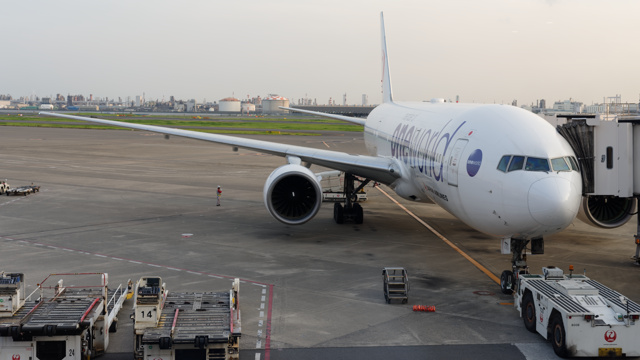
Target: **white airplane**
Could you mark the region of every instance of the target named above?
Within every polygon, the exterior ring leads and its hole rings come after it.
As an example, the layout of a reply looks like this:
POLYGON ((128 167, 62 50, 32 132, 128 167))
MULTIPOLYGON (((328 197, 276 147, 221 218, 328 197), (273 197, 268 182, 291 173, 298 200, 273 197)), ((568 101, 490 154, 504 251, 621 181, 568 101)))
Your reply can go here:
POLYGON ((41 114, 148 131, 214 142, 285 157, 288 163, 276 169, 267 179, 264 188, 264 201, 270 214, 283 223, 292 225, 303 224, 315 216, 322 202, 322 189, 318 177, 308 167, 313 164, 345 172, 346 205, 334 204, 334 220, 339 223, 349 218, 360 224, 363 220, 362 207, 355 201, 355 193, 370 180, 387 185, 403 198, 417 201, 431 200, 474 229, 502 239, 502 252, 512 254, 512 271, 505 271, 502 276, 502 290, 510 293, 515 274, 526 268, 524 250, 530 241, 533 254, 543 251, 543 237, 563 230, 573 221, 579 211, 582 195, 582 182, 577 160, 570 145, 549 123, 533 113, 513 106, 447 103, 440 99, 423 102, 397 102, 393 100, 383 18, 381 13, 383 76, 382 87, 383 103, 375 108, 366 119, 292 109, 288 109, 364 125, 364 137, 369 155, 357 155, 237 137, 45 112, 41 114), (366 179, 357 189, 354 176, 366 179))

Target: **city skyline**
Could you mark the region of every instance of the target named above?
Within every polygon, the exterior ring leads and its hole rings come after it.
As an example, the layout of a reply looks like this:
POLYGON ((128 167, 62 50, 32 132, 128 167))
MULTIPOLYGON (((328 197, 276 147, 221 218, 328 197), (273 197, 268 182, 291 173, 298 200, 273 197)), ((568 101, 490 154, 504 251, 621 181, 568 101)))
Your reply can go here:
POLYGON ((3 21, 6 55, 0 62, 5 70, 0 73, 0 93, 17 97, 35 94, 43 98, 61 92, 114 99, 145 94, 146 99, 190 99, 216 101, 232 95, 240 99, 276 93, 294 100, 306 97, 326 103, 330 97, 340 105, 346 92, 349 104, 358 104, 363 93, 368 95, 370 104, 380 103, 380 42, 379 13, 384 10, 394 95, 396 100, 426 100, 437 97, 465 102, 476 102, 530 105, 543 98, 549 103, 571 98, 586 104, 602 102, 605 97, 622 94, 622 102, 637 102, 640 95, 640 76, 633 61, 640 53, 634 36, 637 32, 635 21, 640 4, 631 0, 608 2, 592 0, 527 0, 516 2, 505 0, 439 2, 435 1, 400 1, 389 4, 380 0, 343 2, 333 0, 301 2, 282 0, 268 3, 251 0, 240 3, 199 1, 172 2, 152 1, 93 3, 78 1, 49 2, 38 0, 28 4, 17 2, 2 4, 6 14, 14 14, 3 21))

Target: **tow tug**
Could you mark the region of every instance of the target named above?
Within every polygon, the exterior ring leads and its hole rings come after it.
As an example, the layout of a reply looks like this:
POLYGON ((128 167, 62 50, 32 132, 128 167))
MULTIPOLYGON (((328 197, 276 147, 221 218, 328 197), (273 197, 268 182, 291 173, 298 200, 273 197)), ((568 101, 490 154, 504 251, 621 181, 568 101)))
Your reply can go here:
POLYGON ((108 274, 101 273, 52 274, 42 281, 30 295, 25 296, 24 273, 0 273, 0 359, 18 359, 47 360, 51 359, 82 360, 92 358, 105 352, 109 344, 109 333, 116 331, 117 315, 127 295, 128 288, 120 286, 114 291, 108 289, 108 274), (62 276, 60 280, 54 283, 49 279, 54 276, 62 276), (100 280, 92 285, 84 285, 94 280, 97 275, 100 280), (74 282, 82 285, 65 285, 74 282))
POLYGON ((131 317, 134 321, 134 359, 193 360, 211 360, 216 359, 239 360, 239 342, 241 334, 241 321, 238 303, 239 279, 235 278, 231 290, 223 292, 185 293, 169 292, 159 276, 141 277, 135 288, 134 313, 131 317))
POLYGON ((527 331, 538 333, 551 341, 555 353, 560 357, 581 356, 593 357, 598 356, 640 356, 640 305, 612 289, 584 275, 574 274, 572 265, 568 276, 562 270, 554 266, 542 267, 542 275, 522 273, 518 276, 514 303, 522 318, 527 331))

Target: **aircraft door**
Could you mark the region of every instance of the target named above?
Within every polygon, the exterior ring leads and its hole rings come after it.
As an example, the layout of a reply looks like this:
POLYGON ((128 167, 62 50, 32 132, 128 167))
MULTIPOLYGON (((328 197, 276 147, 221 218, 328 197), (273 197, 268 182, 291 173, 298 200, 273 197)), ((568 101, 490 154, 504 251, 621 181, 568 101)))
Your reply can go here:
POLYGON ((459 165, 463 151, 468 142, 468 139, 458 139, 455 143, 450 156, 448 163, 448 184, 452 186, 458 186, 458 171, 459 165))

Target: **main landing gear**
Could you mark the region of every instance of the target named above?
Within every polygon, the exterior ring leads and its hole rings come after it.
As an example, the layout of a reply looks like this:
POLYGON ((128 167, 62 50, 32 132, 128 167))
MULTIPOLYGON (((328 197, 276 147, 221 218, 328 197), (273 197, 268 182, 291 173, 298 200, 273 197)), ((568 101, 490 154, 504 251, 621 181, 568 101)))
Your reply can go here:
POLYGON ((535 238, 530 240, 526 239, 506 238, 502 240, 502 253, 507 254, 511 253, 512 257, 512 270, 506 270, 502 272, 500 279, 500 285, 502 293, 507 294, 512 294, 516 289, 517 283, 517 279, 520 274, 525 274, 529 273, 526 261, 526 255, 527 245, 531 243, 530 254, 544 254, 544 238, 535 238))
POLYGON ((344 182, 345 206, 338 202, 334 204, 334 219, 336 223, 343 224, 345 220, 352 220, 357 224, 363 224, 363 208, 357 201, 357 193, 363 189, 370 181, 369 179, 362 181, 351 174, 345 173, 344 182), (359 181, 360 185, 355 189, 355 181, 359 181))

